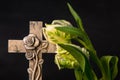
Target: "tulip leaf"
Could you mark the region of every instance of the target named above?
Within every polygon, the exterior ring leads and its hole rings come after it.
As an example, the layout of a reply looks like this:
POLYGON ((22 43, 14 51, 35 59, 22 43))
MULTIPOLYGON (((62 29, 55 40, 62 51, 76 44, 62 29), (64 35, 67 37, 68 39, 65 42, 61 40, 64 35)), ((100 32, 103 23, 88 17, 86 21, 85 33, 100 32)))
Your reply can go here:
POLYGON ((82 40, 84 37, 84 33, 83 32, 79 32, 81 31, 77 29, 77 28, 69 26, 63 26, 65 27, 61 26, 63 27, 59 26, 61 27, 56 27, 54 28, 63 32, 71 35, 71 36, 78 37, 79 36, 82 40))
POLYGON ((76 79, 77 80, 82 80, 83 76, 82 72, 80 71, 82 70, 76 69, 74 71, 76 79))
POLYGON ((85 33, 81 31, 77 28, 70 26, 63 26, 65 27, 61 26, 63 27, 59 26, 61 27, 55 27, 55 29, 59 30, 65 33, 70 34, 72 38, 75 38, 79 43, 80 41, 80 45, 81 44, 86 48, 94 53, 95 53, 95 49, 94 49, 90 40, 87 35, 86 33, 85 35, 85 33))
MULTIPOLYGON (((85 55, 85 54, 80 47, 77 46, 72 44, 58 44, 58 45, 69 52, 70 52, 71 55, 78 61, 80 65, 80 69, 83 71, 81 72, 86 76, 82 77, 86 79, 87 78, 89 80, 97 80, 97 78, 91 67, 88 59, 85 55)), ((76 76, 77 76, 77 75, 76 74, 76 76)))
POLYGON ((81 31, 85 31, 84 30, 81 18, 79 16, 76 12, 71 6, 68 2, 68 6, 69 10, 74 18, 77 24, 77 25, 81 31))
POLYGON ((75 45, 65 44, 58 44, 59 46, 71 53, 72 56, 79 62, 81 70, 82 70, 83 73, 85 69, 85 59, 82 53, 82 49, 81 51, 74 46, 75 45))
POLYGON ((103 66, 105 71, 105 76, 107 77, 108 80, 114 80, 117 75, 118 71, 117 63, 118 63, 118 57, 117 56, 103 56, 103 57, 102 56, 100 60, 101 60, 103 66), (109 79, 108 78, 109 78, 109 79))

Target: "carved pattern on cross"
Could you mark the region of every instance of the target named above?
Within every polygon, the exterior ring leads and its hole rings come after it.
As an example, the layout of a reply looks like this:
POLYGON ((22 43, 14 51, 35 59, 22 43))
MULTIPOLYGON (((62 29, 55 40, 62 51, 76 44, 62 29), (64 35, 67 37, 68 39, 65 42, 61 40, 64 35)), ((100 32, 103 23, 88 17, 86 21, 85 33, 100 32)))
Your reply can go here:
POLYGON ((29 66, 28 70, 29 76, 29 80, 42 80, 42 64, 44 60, 42 58, 42 53, 54 53, 56 49, 55 45, 49 43, 45 40, 42 39, 42 22, 38 21, 30 21, 30 30, 29 35, 24 37, 23 40, 8 40, 8 52, 13 53, 26 53, 25 56, 28 61, 29 59, 29 66))

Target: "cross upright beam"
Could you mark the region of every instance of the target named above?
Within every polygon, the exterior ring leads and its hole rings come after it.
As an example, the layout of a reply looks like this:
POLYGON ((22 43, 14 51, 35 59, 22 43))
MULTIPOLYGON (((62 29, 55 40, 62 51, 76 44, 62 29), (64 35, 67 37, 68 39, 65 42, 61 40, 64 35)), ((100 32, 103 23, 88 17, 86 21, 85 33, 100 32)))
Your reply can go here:
POLYGON ((55 53, 56 47, 55 45, 49 43, 45 40, 43 40, 42 35, 43 37, 42 30, 42 22, 40 21, 30 21, 30 24, 29 35, 23 38, 23 40, 8 40, 8 52, 13 53, 26 53, 25 55, 27 59, 28 61, 29 59, 29 66, 28 70, 29 76, 29 80, 42 80, 42 65, 43 61, 42 57, 42 53, 55 53))

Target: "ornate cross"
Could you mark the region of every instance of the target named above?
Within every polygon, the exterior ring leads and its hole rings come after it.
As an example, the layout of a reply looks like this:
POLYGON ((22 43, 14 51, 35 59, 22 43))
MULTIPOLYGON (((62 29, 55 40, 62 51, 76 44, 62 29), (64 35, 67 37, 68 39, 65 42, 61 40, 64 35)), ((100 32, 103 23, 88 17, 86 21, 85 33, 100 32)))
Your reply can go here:
POLYGON ((29 80, 42 80, 42 65, 43 61, 42 57, 42 53, 54 53, 56 49, 55 45, 49 43, 45 40, 42 39, 42 22, 38 21, 30 21, 30 28, 29 32, 30 31, 28 36, 24 37, 23 40, 8 40, 8 52, 13 53, 26 53, 25 56, 27 59, 28 61, 29 59, 29 66, 28 70, 29 76, 29 80))

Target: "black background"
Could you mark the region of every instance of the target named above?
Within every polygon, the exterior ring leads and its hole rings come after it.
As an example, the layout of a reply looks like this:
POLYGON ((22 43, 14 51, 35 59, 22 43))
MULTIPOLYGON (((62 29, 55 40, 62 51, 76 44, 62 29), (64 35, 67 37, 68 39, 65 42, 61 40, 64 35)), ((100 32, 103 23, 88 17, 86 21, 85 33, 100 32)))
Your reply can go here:
MULTIPOLYGON (((9 54, 8 51, 8 39, 23 39, 24 36, 28 35, 29 25, 29 21, 43 21, 43 23, 50 23, 55 19, 65 19, 69 21, 73 24, 75 24, 75 23, 69 11, 66 3, 69 2, 72 6, 78 13, 81 17, 84 25, 84 27, 90 38, 96 50, 99 57, 103 56, 104 55, 111 55, 120 57, 120 27, 120 8, 119 2, 118 2, 114 0, 109 1, 105 0, 27 0, 17 0, 11 1, 3 0, 5 1, 0 1, 0 80, 28 80, 27 67, 28 69, 28 61, 25 59, 24 54, 9 54)), ((59 71, 57 67, 54 63, 54 54, 44 54, 43 57, 45 61, 43 65, 43 80, 75 80, 72 70, 67 70, 67 69, 59 71)), ((118 73, 116 80, 120 80, 119 79, 120 74, 118 73)), ((117 66, 120 67, 120 61, 117 66)))

